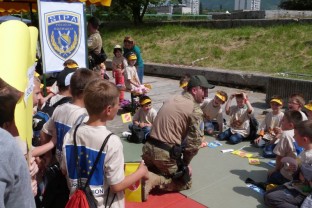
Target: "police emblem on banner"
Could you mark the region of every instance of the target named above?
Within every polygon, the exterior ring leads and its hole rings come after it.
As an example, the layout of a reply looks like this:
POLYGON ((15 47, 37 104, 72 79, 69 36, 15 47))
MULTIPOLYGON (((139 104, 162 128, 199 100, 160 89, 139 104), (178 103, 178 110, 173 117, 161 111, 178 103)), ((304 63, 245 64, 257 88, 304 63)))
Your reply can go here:
POLYGON ((51 51, 58 57, 63 60, 69 59, 74 56, 78 49, 80 44, 81 28, 81 15, 77 13, 64 11, 59 11, 55 12, 45 13, 46 29, 46 35, 47 41, 51 51))

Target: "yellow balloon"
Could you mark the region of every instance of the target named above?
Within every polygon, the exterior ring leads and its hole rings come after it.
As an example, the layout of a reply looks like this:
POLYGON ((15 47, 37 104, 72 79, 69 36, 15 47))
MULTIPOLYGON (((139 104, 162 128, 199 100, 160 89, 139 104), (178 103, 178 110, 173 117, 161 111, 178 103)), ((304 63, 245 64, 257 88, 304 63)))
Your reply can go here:
POLYGON ((28 28, 27 25, 20 21, 11 20, 1 24, 0 27, 0 61, 1 65, 0 70, 0 77, 10 85, 20 91, 24 93, 16 105, 14 119, 21 138, 27 141, 29 147, 31 145, 32 135, 33 98, 32 92, 28 93, 26 98, 25 95, 26 89, 32 89, 33 85, 33 78, 34 76, 31 67, 35 62, 36 47, 38 35, 38 31, 35 27, 28 28))
POLYGON ((10 85, 23 93, 26 87, 27 81, 26 71, 29 65, 29 57, 30 39, 29 30, 26 24, 20 21, 13 20, 11 21, 6 21, 0 25, 0 61, 1 65, 0 72, 0 77, 10 85))
POLYGON ((31 61, 31 65, 35 63, 36 59, 36 51, 37 47, 38 33, 38 29, 35 27, 31 26, 29 27, 30 35, 30 49, 31 61))

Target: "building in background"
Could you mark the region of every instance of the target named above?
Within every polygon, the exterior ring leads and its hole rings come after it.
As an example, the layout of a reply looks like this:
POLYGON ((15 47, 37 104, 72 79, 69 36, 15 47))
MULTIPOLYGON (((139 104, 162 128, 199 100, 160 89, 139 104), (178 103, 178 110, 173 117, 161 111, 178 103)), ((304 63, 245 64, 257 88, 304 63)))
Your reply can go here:
POLYGON ((247 10, 258 11, 260 10, 261 0, 235 0, 235 5, 234 10, 247 10))
POLYGON ((200 0, 183 0, 182 3, 184 5, 188 8, 189 8, 189 13, 192 14, 197 15, 199 14, 200 0))

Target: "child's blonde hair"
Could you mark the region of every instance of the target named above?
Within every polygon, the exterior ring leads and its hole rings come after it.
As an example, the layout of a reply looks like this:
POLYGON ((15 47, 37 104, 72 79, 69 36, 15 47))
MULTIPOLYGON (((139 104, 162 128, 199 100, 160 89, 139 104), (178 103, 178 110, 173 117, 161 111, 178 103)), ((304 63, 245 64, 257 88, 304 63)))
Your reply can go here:
POLYGON ((100 79, 96 79, 89 82, 85 89, 84 94, 84 99, 85 107, 87 110, 89 115, 93 115, 100 114, 106 107, 110 105, 113 106, 117 104, 119 96, 119 91, 116 86, 112 83, 108 81, 100 79))
POLYGON ((305 103, 304 96, 303 95, 298 93, 293 93, 295 94, 290 95, 289 100, 293 100, 299 104, 301 108, 302 107, 306 104, 305 103))

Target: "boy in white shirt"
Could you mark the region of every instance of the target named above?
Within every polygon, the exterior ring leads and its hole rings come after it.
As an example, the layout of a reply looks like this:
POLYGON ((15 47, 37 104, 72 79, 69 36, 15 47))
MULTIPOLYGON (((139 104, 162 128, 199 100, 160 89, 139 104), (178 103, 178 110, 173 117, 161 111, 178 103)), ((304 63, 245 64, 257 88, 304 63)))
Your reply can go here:
MULTIPOLYGON (((106 126, 107 121, 113 120, 119 109, 119 92, 116 86, 112 83, 102 80, 94 80, 89 83, 85 89, 84 102, 90 118, 87 122, 75 127, 65 135, 63 147, 63 158, 61 166, 62 171, 66 176, 71 195, 77 188, 76 159, 74 152, 74 133, 76 128, 76 133, 77 149, 79 157, 79 165, 81 169, 80 175, 84 184, 93 163, 105 138, 111 133, 106 126)), ((124 196, 123 190, 142 178, 148 178, 148 170, 142 161, 137 171, 130 175, 124 177, 124 162, 123 147, 119 137, 115 135, 112 135, 105 146, 95 170, 90 180, 90 186, 96 201, 97 207, 105 207, 106 199, 112 208, 120 208, 125 207, 124 196)))
POLYGON ((205 99, 203 103, 201 104, 201 108, 204 114, 204 131, 209 135, 213 134, 215 132, 214 131, 218 130, 220 134, 223 132, 223 112, 221 106, 226 102, 228 98, 227 94, 223 91, 218 91, 215 95, 214 99, 205 99))

